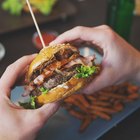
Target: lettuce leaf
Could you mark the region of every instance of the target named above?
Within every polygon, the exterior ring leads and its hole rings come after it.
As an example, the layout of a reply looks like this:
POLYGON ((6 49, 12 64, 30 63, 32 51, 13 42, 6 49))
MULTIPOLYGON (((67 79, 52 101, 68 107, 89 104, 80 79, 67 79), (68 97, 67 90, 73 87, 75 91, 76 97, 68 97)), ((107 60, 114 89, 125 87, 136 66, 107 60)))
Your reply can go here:
POLYGON ((22 103, 24 102, 19 102, 19 105, 26 109, 36 109, 36 105, 35 100, 36 96, 32 97, 34 96, 30 96, 30 100, 26 102, 22 103))
POLYGON ((94 66, 89 67, 91 66, 85 66, 81 65, 81 66, 76 68, 77 74, 74 76, 77 78, 87 78, 93 74, 98 72, 99 68, 100 67, 94 66))
POLYGON ((40 87, 40 89, 39 89, 42 93, 43 94, 47 94, 49 90, 44 87, 40 87))
POLYGON ((1 7, 2 5, 2 9, 3 9, 10 12, 12 15, 20 15, 23 7, 24 5, 24 3, 18 0, 6 0, 2 3, 1 7))

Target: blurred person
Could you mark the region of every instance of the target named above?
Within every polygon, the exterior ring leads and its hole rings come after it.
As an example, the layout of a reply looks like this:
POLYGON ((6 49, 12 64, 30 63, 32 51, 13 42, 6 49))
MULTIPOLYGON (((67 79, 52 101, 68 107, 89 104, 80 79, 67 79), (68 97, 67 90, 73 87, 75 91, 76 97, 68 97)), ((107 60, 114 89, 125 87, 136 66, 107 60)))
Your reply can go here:
POLYGON ((36 55, 28 55, 30 56, 25 56, 19 59, 15 62, 9 66, 8 66, 6 70, 0 79, 0 95, 1 93, 0 100, 0 140, 32 140, 36 138, 37 133, 43 126, 47 121, 57 110, 59 106, 59 103, 53 103, 47 104, 38 109, 34 110, 28 110, 18 106, 11 102, 9 98, 10 98, 11 91, 14 86, 21 84, 21 79, 24 79, 26 70, 28 65, 29 65, 35 56, 36 55))
POLYGON ((88 94, 90 94, 99 90, 105 87, 118 84, 129 80, 132 81, 136 81, 136 82, 140 81, 140 52, 133 47, 132 45, 127 42, 111 29, 109 26, 105 25, 100 25, 102 26, 92 27, 87 27, 79 26, 65 32, 57 37, 54 41, 50 43, 50 45, 70 42, 68 43, 77 42, 87 42, 99 47, 103 52, 103 59, 101 63, 102 69, 101 73, 92 81, 89 84, 82 92, 84 92, 88 94))

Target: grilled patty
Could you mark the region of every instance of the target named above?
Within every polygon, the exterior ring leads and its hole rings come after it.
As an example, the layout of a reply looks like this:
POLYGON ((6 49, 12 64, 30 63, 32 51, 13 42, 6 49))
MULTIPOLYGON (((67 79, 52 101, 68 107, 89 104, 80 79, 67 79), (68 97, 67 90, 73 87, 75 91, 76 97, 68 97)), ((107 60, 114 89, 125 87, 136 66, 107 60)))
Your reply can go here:
POLYGON ((76 64, 78 65, 75 65, 67 69, 60 70, 56 70, 51 77, 47 78, 44 82, 43 85, 35 87, 37 88, 31 92, 31 95, 36 96, 38 96, 42 94, 40 90, 39 91, 40 87, 43 87, 49 90, 53 88, 58 86, 59 85, 63 84, 64 83, 70 79, 77 73, 76 68, 77 67, 81 66, 79 65, 81 64, 76 64))

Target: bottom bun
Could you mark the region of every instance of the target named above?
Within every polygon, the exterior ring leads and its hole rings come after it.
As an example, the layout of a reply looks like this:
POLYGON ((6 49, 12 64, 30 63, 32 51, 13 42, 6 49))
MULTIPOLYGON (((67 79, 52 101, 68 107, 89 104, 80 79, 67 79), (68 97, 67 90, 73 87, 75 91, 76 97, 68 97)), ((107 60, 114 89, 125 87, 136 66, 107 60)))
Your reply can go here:
POLYGON ((77 79, 79 78, 72 77, 70 80, 65 83, 63 83, 63 84, 56 87, 51 90, 46 94, 42 94, 36 98, 36 101, 38 105, 42 105, 48 103, 56 101, 58 101, 67 97, 74 93, 83 87, 87 84, 90 78, 83 78, 77 79))

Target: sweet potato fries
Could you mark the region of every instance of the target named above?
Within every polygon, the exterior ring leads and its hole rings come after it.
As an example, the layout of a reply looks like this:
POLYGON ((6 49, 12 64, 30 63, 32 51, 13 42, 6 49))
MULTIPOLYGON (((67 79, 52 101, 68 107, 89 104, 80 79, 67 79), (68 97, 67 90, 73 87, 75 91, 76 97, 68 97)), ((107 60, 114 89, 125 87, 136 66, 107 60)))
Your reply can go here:
POLYGON ((81 120, 81 125, 79 131, 82 132, 86 130, 86 129, 90 124, 93 121, 97 118, 100 118, 108 121, 111 120, 112 115, 119 112, 123 110, 126 103, 131 102, 139 98, 139 92, 138 94, 139 88, 139 87, 135 85, 133 85, 129 83, 124 83, 120 85, 108 87, 100 91, 95 93, 92 95, 81 94, 77 94, 73 95, 68 98, 65 99, 63 105, 66 110, 73 116, 80 120, 81 120))

